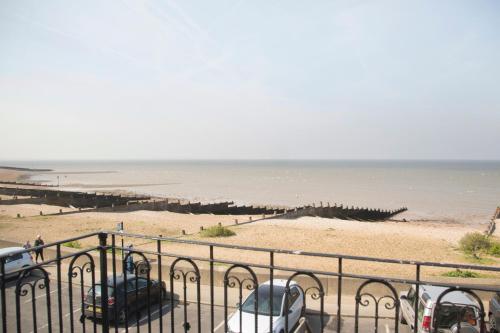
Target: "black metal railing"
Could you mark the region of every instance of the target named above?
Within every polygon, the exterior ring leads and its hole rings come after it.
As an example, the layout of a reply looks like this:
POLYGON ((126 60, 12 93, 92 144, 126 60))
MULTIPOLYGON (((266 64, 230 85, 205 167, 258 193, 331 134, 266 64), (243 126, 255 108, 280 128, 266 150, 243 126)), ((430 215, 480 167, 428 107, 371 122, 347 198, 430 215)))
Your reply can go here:
POLYGON ((262 248, 114 232, 98 232, 0 256, 0 282, 1 332, 127 332, 131 330, 153 332, 272 332, 283 333, 292 332, 298 320, 295 304, 301 304, 300 316, 308 316, 313 332, 378 332, 382 327, 393 332, 421 332, 424 308, 417 298, 406 311, 413 309, 413 323, 402 317, 402 303, 397 291, 413 287, 417 296, 421 288, 440 287, 440 292, 434 301, 434 314, 429 325, 431 332, 438 332, 441 317, 446 316, 448 325, 458 333, 473 320, 478 333, 487 333, 485 300, 500 290, 500 267, 374 258, 368 257, 262 248), (424 269, 465 269, 486 272, 490 284, 472 285, 420 278, 424 269), (356 274, 345 269, 345 261, 411 267, 414 273, 413 278, 356 274), (53 258, 29 267, 11 268, 12 258, 18 255, 41 250, 55 252, 53 258), (248 251, 262 258, 256 263, 227 259, 227 254, 218 258, 213 250, 248 251), (171 244, 196 247, 197 256, 189 256, 173 252, 171 244), (301 267, 274 264, 277 257, 301 257, 301 267), (462 307, 448 300, 453 293, 467 294, 472 302, 462 307), (62 251, 61 247, 68 242, 78 242, 99 244, 87 248, 62 251), (312 269, 308 262, 313 257, 328 261, 331 270, 312 269), (117 237, 144 243, 134 248, 118 246, 117 237), (268 300, 259 299, 259 291, 267 279, 268 300), (243 311, 244 297, 253 292, 251 308, 243 311), (281 288, 283 303, 280 308, 274 292, 281 288), (261 263, 266 256, 268 263, 261 263), (276 306, 281 310, 274 314, 276 306))

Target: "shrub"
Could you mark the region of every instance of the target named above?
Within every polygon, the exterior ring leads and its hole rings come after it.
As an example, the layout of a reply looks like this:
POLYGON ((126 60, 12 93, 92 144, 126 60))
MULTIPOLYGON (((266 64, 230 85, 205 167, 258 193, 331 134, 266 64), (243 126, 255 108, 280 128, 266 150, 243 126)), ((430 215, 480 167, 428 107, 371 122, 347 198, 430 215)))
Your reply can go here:
POLYGON ((484 252, 488 252, 491 246, 491 242, 485 235, 478 232, 468 233, 460 239, 459 243, 461 250, 468 254, 470 254, 477 258, 479 254, 484 252))
POLYGON ((237 234, 233 231, 225 227, 221 226, 212 226, 200 232, 201 236, 204 237, 227 237, 236 235, 237 234))
POLYGON ((68 247, 78 249, 82 248, 82 245, 77 241, 71 241, 64 243, 61 245, 68 247))
POLYGON ((478 278, 482 276, 478 273, 470 271, 457 269, 456 270, 447 272, 443 274, 443 276, 450 277, 470 278, 478 278))
POLYGON ((500 257, 500 242, 494 242, 496 243, 492 243, 489 249, 488 253, 496 257, 500 257))

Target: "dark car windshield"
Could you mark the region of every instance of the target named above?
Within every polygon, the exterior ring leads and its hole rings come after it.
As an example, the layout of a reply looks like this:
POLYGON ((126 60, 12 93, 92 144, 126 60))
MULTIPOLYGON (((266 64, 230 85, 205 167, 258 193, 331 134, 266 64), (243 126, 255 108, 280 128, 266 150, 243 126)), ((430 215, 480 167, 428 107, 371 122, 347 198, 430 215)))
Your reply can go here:
MULTIPOLYGON (((258 315, 270 315, 269 307, 270 297, 270 285, 264 285, 258 287, 258 315)), ((273 286, 273 303, 272 316, 278 316, 280 315, 283 297, 286 288, 279 286, 273 286)), ((255 291, 253 291, 246 300, 241 307, 242 312, 255 313, 255 291)))

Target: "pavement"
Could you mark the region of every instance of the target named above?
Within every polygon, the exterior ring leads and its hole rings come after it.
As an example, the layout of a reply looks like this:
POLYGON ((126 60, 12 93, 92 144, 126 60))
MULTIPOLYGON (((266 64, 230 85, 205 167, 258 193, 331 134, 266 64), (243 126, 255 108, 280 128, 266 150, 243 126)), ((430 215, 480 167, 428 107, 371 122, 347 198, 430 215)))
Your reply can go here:
MULTIPOLYGON (((20 297, 20 323, 22 332, 49 332, 47 311, 46 290, 36 288, 34 296, 29 292, 26 296, 20 297)), ((73 303, 71 308, 69 301, 69 284, 62 282, 62 323, 64 331, 68 332, 72 331, 77 332, 94 331, 94 325, 97 332, 101 332, 101 323, 87 318, 83 320, 81 309, 81 295, 82 289, 80 285, 73 285, 73 303), (71 318, 73 318, 73 329, 71 329, 71 318)), ((175 332, 183 332, 184 316, 184 305, 186 309, 187 320, 191 326, 190 331, 196 332, 198 328, 197 319, 197 303, 176 301, 174 307, 174 324, 175 332)), ((138 325, 139 331, 148 332, 148 318, 147 309, 142 309, 138 317, 133 312, 129 316, 128 325, 110 326, 110 332, 127 333, 127 326, 129 330, 136 331, 138 325)), ((8 281, 6 288, 7 304, 7 332, 16 331, 17 327, 15 304, 15 287, 17 280, 8 281)), ((58 332, 60 327, 57 297, 57 286, 55 282, 50 282, 50 288, 52 331, 58 332)), ((214 309, 214 320, 215 332, 224 332, 224 307, 217 305, 214 309)), ((171 315, 172 309, 170 304, 162 304, 162 326, 164 332, 171 332, 171 315)), ((201 304, 201 314, 202 332, 210 332, 210 304, 201 304)), ((159 332, 160 318, 160 308, 158 304, 151 304, 151 332, 159 332)), ((306 313, 308 321, 314 332, 319 332, 320 323, 318 311, 308 308, 306 313)), ((336 325, 337 319, 335 315, 329 314, 327 310, 324 316, 325 332, 338 332, 336 325)), ((354 332, 354 318, 349 315, 342 317, 341 332, 354 332)), ((374 318, 364 317, 360 319, 360 332, 370 332, 374 330, 374 318)), ((379 319, 379 331, 384 333, 393 332, 394 319, 379 319)), ((403 325, 399 332, 409 333, 403 325)), ((234 306, 228 309, 229 316, 234 310, 234 306)), ((34 281, 37 277, 31 277, 26 281, 34 281)), ((82 292, 86 293, 88 287, 84 287, 82 292)), ((237 300, 237 297, 233 296, 231 302, 237 300)))

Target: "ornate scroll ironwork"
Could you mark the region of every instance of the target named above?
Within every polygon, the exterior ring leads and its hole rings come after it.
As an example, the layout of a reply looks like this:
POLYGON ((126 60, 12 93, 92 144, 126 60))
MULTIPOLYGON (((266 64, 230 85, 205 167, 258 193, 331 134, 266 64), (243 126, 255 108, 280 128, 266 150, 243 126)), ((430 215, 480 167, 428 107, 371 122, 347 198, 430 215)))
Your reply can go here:
POLYGON ((200 274, 199 269, 195 262, 188 258, 179 257, 173 262, 170 269, 170 289, 172 294, 170 298, 171 300, 171 322, 172 332, 174 332, 174 280, 180 280, 182 277, 183 289, 183 304, 184 320, 183 324, 184 332, 190 330, 191 326, 188 320, 187 309, 187 282, 196 283, 197 291, 197 321, 198 333, 201 333, 201 315, 200 274), (189 263, 192 269, 185 270, 176 267, 179 262, 184 262, 189 263))
POLYGON ((374 279, 370 279, 361 284, 357 291, 355 298, 356 302, 355 309, 355 332, 358 333, 359 325, 359 306, 367 307, 370 306, 372 300, 375 307, 374 318, 375 322, 374 327, 374 333, 378 333, 379 309, 381 303, 383 303, 385 310, 395 310, 394 332, 398 333, 398 322, 400 307, 399 299, 396 291, 394 287, 386 281, 374 279), (386 286, 391 293, 378 298, 374 295, 367 292, 363 292, 364 288, 372 284, 380 284, 386 286))
POLYGON ((45 290, 46 297, 47 319, 47 323, 48 331, 51 332, 52 328, 51 311, 50 288, 50 282, 47 271, 40 267, 34 267, 22 271, 17 281, 15 290, 16 300, 16 316, 17 332, 21 333, 21 309, 20 298, 31 294, 31 299, 33 323, 33 332, 37 333, 37 319, 36 296, 36 290, 45 290))
POLYGON ((306 306, 306 297, 308 293, 313 300, 320 300, 320 332, 324 332, 324 298, 325 292, 322 284, 318 277, 314 274, 309 272, 296 272, 287 279, 285 290, 285 332, 288 333, 289 331, 289 305, 290 289, 290 285, 294 278, 298 276, 306 276, 311 278, 316 284, 316 285, 303 290, 303 296, 304 310, 306 306))
POLYGON ((241 309, 243 297, 243 288, 249 290, 253 290, 255 296, 254 299, 254 307, 255 321, 254 325, 255 329, 255 333, 259 332, 258 331, 258 281, 257 277, 255 273, 250 267, 245 265, 235 264, 230 267, 226 272, 224 276, 224 310, 225 332, 228 332, 228 293, 227 288, 233 288, 238 287, 238 293, 239 300, 238 304, 239 320, 239 332, 242 332, 242 313, 241 309), (234 275, 229 275, 233 270, 239 268, 240 268, 248 272, 251 277, 241 279, 234 275))
MULTIPOLYGON (((93 257, 88 253, 81 253, 72 258, 68 270, 68 284, 70 315, 70 329, 72 333, 74 331, 73 308, 73 279, 79 278, 81 309, 80 321, 82 325, 83 333, 86 329, 85 314, 85 305, 84 303, 86 296, 84 288, 85 273, 91 274, 91 288, 93 288, 92 297, 92 317, 96 318, 95 271, 95 265, 93 257), (76 261, 82 257, 87 260, 79 266, 75 265, 76 261)), ((94 333, 97 329, 95 319, 93 323, 94 333)))
POLYGON ((449 328, 452 333, 459 333, 467 326, 475 326, 467 321, 472 321, 476 323, 479 321, 480 333, 486 333, 484 305, 479 296, 470 289, 453 287, 447 289, 441 293, 436 301, 433 323, 433 332, 436 333, 439 331, 439 324, 441 316, 448 316, 455 315, 455 320, 449 328), (454 292, 461 292, 470 295, 478 305, 465 305, 444 301, 445 296, 454 292))

